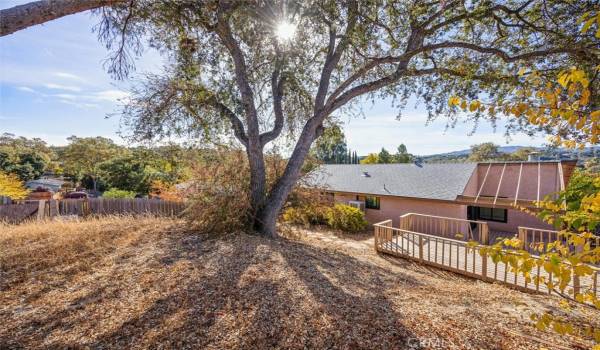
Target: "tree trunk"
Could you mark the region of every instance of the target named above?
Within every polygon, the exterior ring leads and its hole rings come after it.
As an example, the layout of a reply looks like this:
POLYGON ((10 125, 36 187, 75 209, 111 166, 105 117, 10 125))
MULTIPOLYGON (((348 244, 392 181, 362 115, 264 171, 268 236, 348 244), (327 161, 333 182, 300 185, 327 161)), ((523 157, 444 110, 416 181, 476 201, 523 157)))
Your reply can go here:
POLYGON ((122 2, 126 0, 42 0, 32 2, 6 9, 0 10, 0 36, 4 36, 29 27, 35 25, 40 24, 65 16, 122 2))
POLYGON ((300 174, 301 169, 308 154, 312 143, 316 137, 318 127, 322 118, 318 119, 314 118, 308 122, 299 139, 289 160, 283 175, 279 179, 270 192, 263 206, 258 213, 255 220, 255 227, 257 231, 266 236, 273 237, 277 236, 276 224, 279 213, 298 179, 300 174))
POLYGON ((264 205, 265 197, 266 176, 264 158, 261 147, 248 147, 247 152, 247 156, 249 161, 250 171, 250 197, 252 212, 252 218, 256 218, 258 214, 264 205))

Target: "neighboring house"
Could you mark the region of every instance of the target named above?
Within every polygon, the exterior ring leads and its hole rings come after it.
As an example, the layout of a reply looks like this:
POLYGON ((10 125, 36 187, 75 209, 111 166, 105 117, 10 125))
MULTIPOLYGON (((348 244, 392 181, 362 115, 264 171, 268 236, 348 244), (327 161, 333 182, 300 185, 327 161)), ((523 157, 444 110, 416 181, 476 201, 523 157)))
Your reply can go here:
POLYGON ((371 223, 392 219, 394 227, 399 224, 399 216, 408 213, 415 213, 465 219, 487 221, 490 231, 514 234, 519 226, 547 229, 551 227, 532 215, 516 209, 514 205, 534 209, 534 202, 554 193, 565 187, 576 165, 576 161, 537 161, 528 162, 421 164, 411 163, 407 164, 339 165, 323 165, 314 172, 309 180, 309 184, 326 192, 337 202, 347 203, 364 208, 367 220, 371 223))
POLYGON ((40 187, 55 193, 60 191, 62 186, 67 182, 60 179, 54 178, 41 178, 39 179, 27 181, 25 185, 28 189, 33 190, 40 188, 40 187))

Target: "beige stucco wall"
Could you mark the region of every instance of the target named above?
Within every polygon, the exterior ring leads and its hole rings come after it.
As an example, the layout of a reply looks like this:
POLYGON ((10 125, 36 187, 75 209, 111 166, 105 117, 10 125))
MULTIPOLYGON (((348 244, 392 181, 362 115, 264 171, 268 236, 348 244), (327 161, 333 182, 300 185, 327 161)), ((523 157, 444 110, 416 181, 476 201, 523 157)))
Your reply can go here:
MULTIPOLYGON (((448 202, 420 199, 416 199, 400 197, 380 196, 380 209, 366 209, 365 217, 371 224, 389 219, 392 219, 395 227, 399 226, 399 216, 410 212, 424 214, 466 219, 467 211, 465 205, 448 202)), ((346 203, 351 200, 356 200, 356 194, 342 193, 336 193, 334 198, 337 202, 346 203)))
MULTIPOLYGON (((366 209, 365 217, 371 224, 392 218, 394 227, 399 226, 399 216, 410 212, 424 214, 456 218, 467 219, 467 205, 450 202, 431 200, 406 198, 400 197, 380 196, 380 209, 366 209)), ((547 229, 552 229, 552 227, 544 223, 534 216, 518 210, 509 209, 507 216, 507 223, 503 223, 488 221, 489 230, 501 232, 517 233, 519 226, 547 229)), ((346 203, 351 200, 356 200, 357 194, 349 193, 335 193, 335 202, 346 203)))
POLYGON ((519 226, 543 229, 547 229, 551 230, 554 228, 552 226, 545 223, 533 215, 518 210, 512 209, 508 209, 507 218, 507 223, 488 221, 488 226, 491 231, 517 233, 519 226))

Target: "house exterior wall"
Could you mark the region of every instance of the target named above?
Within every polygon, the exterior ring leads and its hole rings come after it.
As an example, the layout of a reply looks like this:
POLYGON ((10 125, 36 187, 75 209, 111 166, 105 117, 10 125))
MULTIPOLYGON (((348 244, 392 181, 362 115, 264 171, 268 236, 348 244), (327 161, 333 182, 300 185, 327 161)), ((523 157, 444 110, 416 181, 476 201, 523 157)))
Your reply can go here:
MULTIPOLYGON (((365 213, 365 217, 369 223, 373 224, 385 220, 392 219, 394 227, 398 227, 400 216, 407 213, 414 213, 447 217, 463 219, 467 219, 467 206, 459 203, 422 199, 386 196, 378 196, 380 199, 380 209, 366 209, 365 213)), ((489 229, 492 231, 516 234, 519 226, 543 229, 552 229, 552 226, 545 223, 534 216, 518 210, 508 209, 507 218, 507 223, 487 221, 489 229)), ((334 193, 334 201, 341 203, 345 203, 356 200, 357 195, 366 195, 355 193, 338 193, 334 193)))
MULTIPOLYGON (((467 211, 465 205, 450 202, 422 199, 417 199, 401 197, 383 196, 378 196, 380 199, 380 209, 365 209, 365 217, 371 224, 390 219, 392 219, 395 227, 399 226, 399 216, 408 213, 416 213, 466 219, 467 211)), ((334 198, 336 202, 345 203, 351 200, 356 200, 356 196, 365 194, 351 193, 335 193, 334 198)))
POLYGON ((542 229, 553 230, 552 226, 545 223, 533 215, 518 210, 512 209, 508 209, 507 216, 507 222, 505 223, 491 221, 487 221, 489 229, 496 232, 504 232, 514 234, 518 232, 518 226, 526 227, 542 229))

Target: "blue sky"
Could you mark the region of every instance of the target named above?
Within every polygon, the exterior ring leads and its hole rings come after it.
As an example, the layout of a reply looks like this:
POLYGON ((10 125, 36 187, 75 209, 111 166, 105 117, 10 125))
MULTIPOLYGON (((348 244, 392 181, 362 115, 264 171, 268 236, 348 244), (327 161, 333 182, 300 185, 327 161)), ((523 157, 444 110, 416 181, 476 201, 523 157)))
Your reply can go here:
MULTIPOLYGON (((111 79, 101 65, 108 53, 91 29, 99 20, 88 12, 66 17, 0 38, 0 133, 7 132, 22 136, 42 138, 51 144, 64 145, 70 135, 110 137, 121 143, 126 143, 117 134, 119 127, 119 117, 105 118, 109 114, 119 112, 119 100, 127 96, 129 82, 117 82, 111 79)), ((397 112, 384 100, 364 105, 364 118, 343 118, 349 147, 358 151, 360 155, 379 151, 382 146, 394 151, 400 143, 406 144, 409 152, 423 155, 464 149, 475 143, 490 141, 503 145, 507 144, 501 125, 495 133, 491 125, 481 124, 474 135, 468 136, 474 125, 461 123, 453 129, 447 130, 445 120, 441 118, 426 126, 426 113, 409 102, 400 121, 396 120, 397 112)), ((159 55, 149 50, 137 63, 137 73, 159 70, 162 63, 159 55)), ((541 145, 546 141, 543 136, 531 138, 523 134, 512 135, 511 145, 541 145)), ((29 1, 5 1, 0 1, 0 9, 29 1)))

